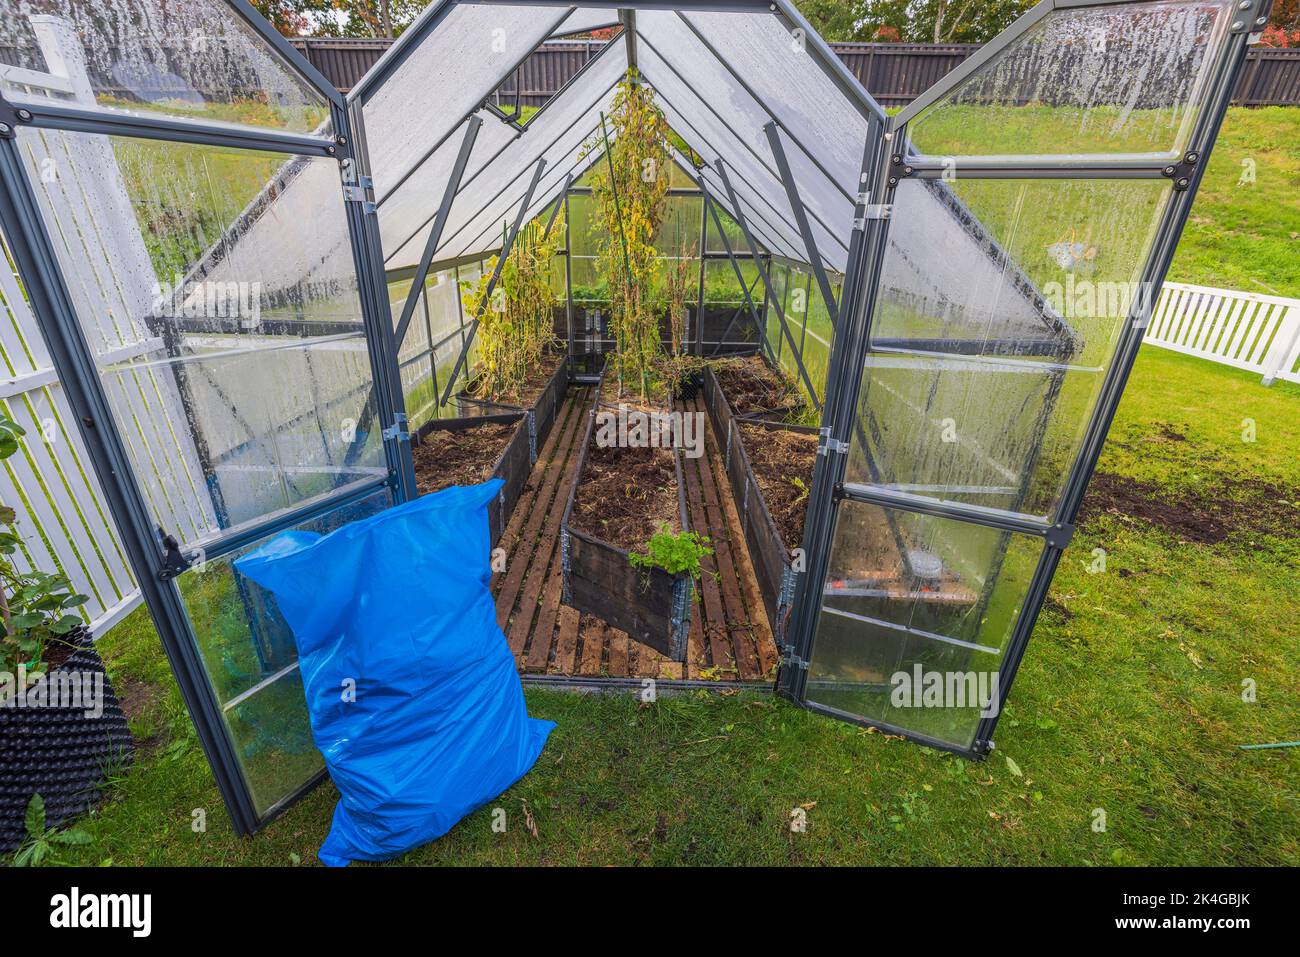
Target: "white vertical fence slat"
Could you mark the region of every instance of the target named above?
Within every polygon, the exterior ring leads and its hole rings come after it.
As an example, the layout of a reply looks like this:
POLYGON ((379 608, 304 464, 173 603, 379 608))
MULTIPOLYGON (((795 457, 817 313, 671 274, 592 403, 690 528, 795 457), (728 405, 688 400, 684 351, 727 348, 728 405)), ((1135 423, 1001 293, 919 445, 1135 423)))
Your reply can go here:
POLYGON ((1265 386, 1278 379, 1300 383, 1300 300, 1179 283, 1166 283, 1163 287, 1144 339, 1145 343, 1261 374, 1265 386))

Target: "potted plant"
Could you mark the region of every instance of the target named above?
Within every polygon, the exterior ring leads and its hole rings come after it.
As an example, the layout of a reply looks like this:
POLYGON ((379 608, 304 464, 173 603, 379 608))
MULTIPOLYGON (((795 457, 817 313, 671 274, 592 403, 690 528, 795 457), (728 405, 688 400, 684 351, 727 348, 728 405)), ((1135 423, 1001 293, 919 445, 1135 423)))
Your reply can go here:
MULTIPOLYGON (((15 528, 17 517, 13 507, 0 504, 0 851, 10 853, 28 838, 28 807, 39 793, 46 828, 53 828, 85 810, 95 801, 110 771, 129 760, 134 747, 125 719, 91 637, 76 609, 89 599, 75 592, 63 574, 23 569, 16 558, 24 546, 15 528)), ((18 453, 24 429, 0 413, 0 460, 18 453)))

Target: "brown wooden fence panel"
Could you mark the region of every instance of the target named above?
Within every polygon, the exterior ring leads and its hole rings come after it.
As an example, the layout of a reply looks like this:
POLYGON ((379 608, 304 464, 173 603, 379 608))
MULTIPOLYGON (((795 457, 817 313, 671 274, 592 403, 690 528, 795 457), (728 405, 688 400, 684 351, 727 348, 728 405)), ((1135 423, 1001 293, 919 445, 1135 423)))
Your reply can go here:
MULTIPOLYGON (((832 49, 878 101, 887 108, 905 106, 979 49, 979 44, 910 44, 834 43, 832 49)), ((602 48, 600 42, 573 40, 548 43, 530 57, 516 73, 506 80, 497 96, 502 105, 512 104, 518 87, 521 105, 540 106, 602 48)), ((1247 63, 1233 101, 1236 106, 1300 105, 1300 49, 1250 48, 1247 63)), ((327 78, 342 90, 349 90, 390 44, 388 40, 311 38, 291 41, 327 78)))

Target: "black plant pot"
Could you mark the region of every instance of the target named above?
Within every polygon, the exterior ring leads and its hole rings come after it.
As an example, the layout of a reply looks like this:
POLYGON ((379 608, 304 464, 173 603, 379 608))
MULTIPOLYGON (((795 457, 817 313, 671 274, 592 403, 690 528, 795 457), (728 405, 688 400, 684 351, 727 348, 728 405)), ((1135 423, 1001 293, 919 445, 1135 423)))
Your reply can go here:
MULTIPOLYGON (((98 800, 107 773, 130 762, 134 747, 127 723, 88 629, 79 628, 66 638, 77 646, 70 656, 48 675, 79 673, 88 694, 97 674, 102 676, 101 713, 89 717, 85 700, 82 707, 21 706, 13 697, 0 706, 0 853, 12 853, 26 838, 25 811, 33 795, 40 792, 45 804, 46 827, 56 827, 87 810, 98 800)), ((32 700, 32 689, 29 685, 26 698, 32 700)))
POLYGON ((703 369, 688 372, 679 382, 675 391, 675 398, 682 401, 692 401, 703 387, 704 377, 703 369))

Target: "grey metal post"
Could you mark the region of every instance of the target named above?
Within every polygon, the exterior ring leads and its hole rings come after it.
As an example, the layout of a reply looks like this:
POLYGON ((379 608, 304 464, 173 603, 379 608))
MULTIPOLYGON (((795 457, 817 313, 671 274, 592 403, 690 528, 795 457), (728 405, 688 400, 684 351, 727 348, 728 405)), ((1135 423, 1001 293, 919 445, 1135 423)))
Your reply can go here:
MULTIPOLYGON (((776 297, 767 269, 764 265, 760 256, 755 253, 754 262, 764 283, 767 304, 775 308, 785 338, 794 350, 794 341, 779 303, 774 301, 776 297)), ((720 158, 715 161, 715 167, 723 183, 736 214, 737 222, 752 250, 756 250, 756 245, 740 210, 737 198, 727 175, 724 162, 720 158)), ((821 410, 822 404, 802 362, 802 357, 796 353, 795 358, 802 379, 817 410, 821 410)))
POLYGON ((454 165, 445 187, 443 196, 413 279, 395 334, 395 341, 399 354, 420 293, 424 287, 430 266, 437 249, 462 177, 470 158, 482 121, 477 115, 469 121, 454 165))
POLYGON ((696 331, 696 354, 702 357, 704 344, 705 296, 706 269, 707 259, 707 233, 710 199, 709 194, 701 187, 700 192, 702 199, 702 211, 699 247, 700 265, 698 291, 698 301, 696 331))
MULTIPOLYGON (((357 112, 355 128, 347 108, 337 105, 332 112, 332 120, 339 139, 340 149, 348 151, 341 163, 347 200, 344 204, 358 282, 358 290, 374 385, 371 391, 383 436, 383 443, 390 475, 394 478, 399 501, 407 501, 418 497, 401 379, 375 205, 365 195, 372 192, 370 173, 366 159, 364 127, 357 112)), ((355 441, 349 453, 354 456, 362 447, 355 441)))
POLYGON ((775 123, 768 123, 764 128, 778 168, 779 173, 808 254, 809 263, 816 279, 833 326, 838 322, 838 308, 833 289, 826 272, 803 204, 775 123))
POLYGON ((491 277, 476 311, 476 315, 469 327, 468 334, 449 380, 440 404, 445 404, 449 399, 456 379, 462 367, 465 363, 479 324, 479 319, 487 305, 528 210, 534 192, 546 165, 545 158, 540 158, 537 163, 531 183, 520 205, 514 222, 506 238, 491 277))

